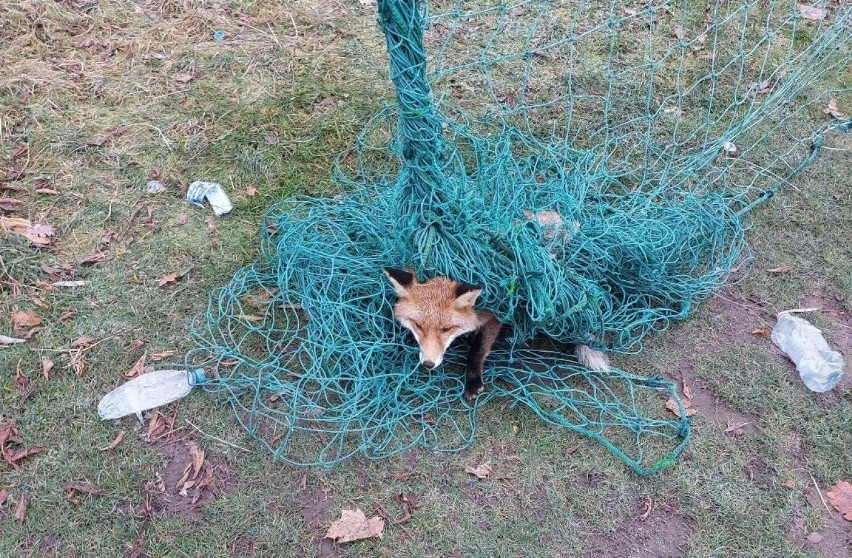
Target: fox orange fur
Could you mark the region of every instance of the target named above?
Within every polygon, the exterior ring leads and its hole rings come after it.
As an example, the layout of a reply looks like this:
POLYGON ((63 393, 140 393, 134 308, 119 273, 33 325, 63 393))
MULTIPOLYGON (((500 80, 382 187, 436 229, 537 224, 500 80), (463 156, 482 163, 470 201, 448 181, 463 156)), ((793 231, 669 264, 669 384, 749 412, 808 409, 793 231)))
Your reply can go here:
MULTIPOLYGON (((447 349, 456 338, 467 333, 474 333, 467 362, 464 394, 467 399, 474 399, 483 390, 482 375, 485 359, 490 352, 503 326, 492 313, 482 310, 477 310, 473 307, 482 291, 481 287, 452 280, 446 277, 435 277, 423 283, 419 282, 412 271, 384 267, 384 271, 399 297, 393 311, 396 319, 413 334, 420 348, 420 362, 429 370, 440 365, 447 349)), ((580 361, 589 368, 598 370, 608 368, 607 356, 584 345, 577 345, 575 353, 580 361)))

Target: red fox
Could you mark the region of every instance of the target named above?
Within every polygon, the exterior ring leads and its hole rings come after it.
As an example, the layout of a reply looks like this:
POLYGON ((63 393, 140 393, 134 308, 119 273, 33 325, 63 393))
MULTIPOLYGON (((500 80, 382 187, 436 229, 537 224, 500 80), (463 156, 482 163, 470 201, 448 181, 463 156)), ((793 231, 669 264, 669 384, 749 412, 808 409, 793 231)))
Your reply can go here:
MULTIPOLYGON (((399 299, 394 307, 394 314, 397 320, 413 334, 420 347, 420 362, 429 370, 441 365, 446 350, 457 337, 467 333, 476 333, 470 346, 466 370, 464 396, 471 401, 483 391, 482 374, 484 362, 498 336, 502 325, 492 313, 482 310, 475 310, 474 305, 483 288, 474 285, 454 281, 446 277, 435 277, 423 283, 419 282, 412 271, 392 268, 383 268, 399 299)), ((606 354, 583 345, 576 345, 575 354, 581 364, 592 370, 605 370, 610 366, 606 354)))

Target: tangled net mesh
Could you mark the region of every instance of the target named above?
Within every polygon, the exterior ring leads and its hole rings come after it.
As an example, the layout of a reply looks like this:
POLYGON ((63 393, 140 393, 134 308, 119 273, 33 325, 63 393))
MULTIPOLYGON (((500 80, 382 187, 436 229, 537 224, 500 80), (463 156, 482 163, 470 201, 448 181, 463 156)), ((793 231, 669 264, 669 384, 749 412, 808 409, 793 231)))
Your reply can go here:
POLYGON ((851 9, 826 2, 818 7, 824 17, 815 22, 790 2, 660 2, 625 10, 621 2, 568 4, 531 1, 432 2, 431 11, 419 0, 379 0, 378 13, 398 102, 381 110, 332 168, 339 196, 287 198, 271 207, 264 218, 260 256, 211 297, 208 311, 193 322, 192 335, 198 346, 187 355, 187 363, 216 371, 206 388, 223 396, 247 431, 286 463, 329 466, 358 453, 377 459, 417 446, 446 451, 462 450, 474 440, 477 409, 496 397, 524 405, 546 422, 595 438, 640 475, 650 474, 672 463, 689 440, 689 421, 664 412, 667 397, 681 405, 673 382, 620 371, 590 373, 560 351, 560 343, 582 343, 612 352, 636 352, 647 334, 682 319, 748 260, 743 218, 815 158, 826 134, 851 123, 822 114, 829 98, 850 99, 851 9), (462 398, 464 345, 450 349, 445 370, 429 373, 418 367, 418 348, 392 318, 393 292, 381 271, 383 266, 412 267, 422 279, 440 274, 485 287, 479 303, 511 327, 511 338, 486 361, 485 392, 471 405, 462 398), (554 349, 531 349, 527 343, 537 335, 551 339, 554 349))

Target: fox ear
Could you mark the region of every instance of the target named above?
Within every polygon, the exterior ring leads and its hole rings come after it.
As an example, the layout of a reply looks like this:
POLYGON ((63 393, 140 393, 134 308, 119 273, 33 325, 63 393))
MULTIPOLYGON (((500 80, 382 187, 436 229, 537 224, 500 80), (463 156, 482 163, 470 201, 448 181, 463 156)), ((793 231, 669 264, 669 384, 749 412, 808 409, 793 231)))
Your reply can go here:
POLYGON ((383 271, 390 281, 399 297, 407 297, 407 288, 409 287, 415 282, 415 278, 413 272, 388 267, 384 267, 383 271))
POLYGON ((458 308, 468 308, 473 307, 478 297, 482 293, 482 288, 477 286, 465 283, 459 283, 456 288, 456 298, 453 304, 458 308))

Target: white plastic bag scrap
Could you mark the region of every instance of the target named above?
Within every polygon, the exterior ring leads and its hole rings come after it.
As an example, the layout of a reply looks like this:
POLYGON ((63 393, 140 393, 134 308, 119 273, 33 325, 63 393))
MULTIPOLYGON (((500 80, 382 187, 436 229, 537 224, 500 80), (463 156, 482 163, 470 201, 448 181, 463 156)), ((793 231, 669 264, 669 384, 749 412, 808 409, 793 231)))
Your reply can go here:
POLYGON ((210 204, 216 216, 220 216, 229 213, 233 208, 231 201, 219 183, 200 181, 195 181, 189 187, 187 193, 187 200, 190 203, 202 208, 205 197, 210 204))

